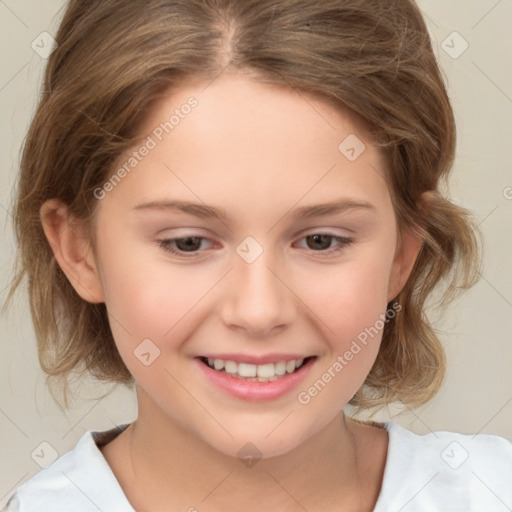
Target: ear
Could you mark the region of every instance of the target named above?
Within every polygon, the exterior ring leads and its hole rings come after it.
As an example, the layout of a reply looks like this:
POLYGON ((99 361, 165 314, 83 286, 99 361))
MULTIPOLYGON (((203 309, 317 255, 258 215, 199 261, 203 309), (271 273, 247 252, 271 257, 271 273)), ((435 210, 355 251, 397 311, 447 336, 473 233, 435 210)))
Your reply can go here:
POLYGON ((83 228, 69 213, 68 208, 62 201, 52 199, 45 202, 40 210, 40 216, 44 231, 57 261, 60 267, 77 293, 86 301, 92 303, 99 303, 104 302, 104 296, 99 275, 90 242, 85 235, 83 228))
POLYGON ((395 298, 403 289, 411 273, 418 254, 422 244, 422 239, 417 236, 407 232, 403 238, 401 246, 396 253, 391 272, 388 287, 388 295, 387 302, 389 302, 395 298))
MULTIPOLYGON (((390 275, 390 279, 388 285, 388 293, 387 302, 393 300, 404 288, 411 273, 422 245, 423 240, 419 234, 410 229, 404 233, 401 245, 397 248, 390 275)), ((429 197, 428 192, 422 195, 420 206, 420 211, 426 215, 428 211, 428 203, 429 197)))

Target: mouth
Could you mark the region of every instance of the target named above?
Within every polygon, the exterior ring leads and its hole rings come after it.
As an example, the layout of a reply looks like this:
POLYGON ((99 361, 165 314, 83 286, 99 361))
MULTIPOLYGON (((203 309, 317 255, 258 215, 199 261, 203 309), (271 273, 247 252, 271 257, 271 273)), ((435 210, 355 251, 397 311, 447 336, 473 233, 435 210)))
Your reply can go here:
POLYGON ((253 364, 225 359, 221 359, 210 357, 198 356, 199 361, 218 373, 238 380, 252 382, 273 382, 284 378, 299 371, 303 367, 318 356, 309 356, 304 358, 281 360, 274 362, 270 362, 263 364, 253 364))

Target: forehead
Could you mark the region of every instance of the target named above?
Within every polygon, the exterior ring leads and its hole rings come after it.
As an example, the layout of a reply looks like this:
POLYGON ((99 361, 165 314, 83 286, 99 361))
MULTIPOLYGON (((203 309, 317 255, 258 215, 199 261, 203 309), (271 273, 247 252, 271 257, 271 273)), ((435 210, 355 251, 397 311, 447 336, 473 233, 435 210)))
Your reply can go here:
POLYGON ((192 201, 211 198, 218 205, 227 200, 241 207, 281 204, 289 207, 304 200, 301 206, 317 200, 323 202, 344 196, 360 197, 370 202, 378 202, 387 191, 383 170, 384 164, 383 156, 373 145, 362 125, 323 98, 285 87, 266 84, 237 75, 226 75, 210 83, 184 82, 153 103, 140 128, 141 141, 117 162, 118 168, 127 163, 133 151, 145 145, 152 146, 144 157, 139 159, 115 192, 124 188, 132 203, 164 199, 166 194, 192 201))
MULTIPOLYGON (((191 78, 182 80, 152 103, 144 118, 139 131, 141 136, 153 133, 171 120, 172 127, 167 126, 174 136, 189 135, 193 131, 193 136, 200 137, 202 143, 231 134, 238 139, 245 133, 253 142, 246 147, 246 151, 266 141, 274 140, 278 130, 280 139, 288 138, 292 143, 298 143, 302 140, 311 143, 319 142, 327 137, 334 138, 335 145, 341 135, 355 134, 366 143, 372 144, 372 136, 366 124, 354 114, 331 98, 327 98, 318 93, 307 92, 286 86, 261 82, 237 73, 223 73, 212 81, 204 82, 191 78), (195 105, 192 109, 187 106, 193 98, 195 105)), ((296 147, 296 152, 300 152, 300 147, 296 147)))

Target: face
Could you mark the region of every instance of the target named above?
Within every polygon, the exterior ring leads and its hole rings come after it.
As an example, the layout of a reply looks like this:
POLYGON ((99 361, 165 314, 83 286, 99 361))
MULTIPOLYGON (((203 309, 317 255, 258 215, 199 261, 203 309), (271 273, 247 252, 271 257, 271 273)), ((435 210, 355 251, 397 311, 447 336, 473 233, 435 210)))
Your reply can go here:
POLYGON ((106 303, 117 348, 139 387, 139 414, 178 426, 219 451, 233 456, 249 441, 266 457, 287 453, 330 424, 363 383, 377 355, 388 304, 403 286, 405 261, 398 259, 396 218, 384 176, 384 160, 359 127, 322 100, 293 90, 265 85, 241 76, 225 75, 208 85, 189 83, 172 92, 152 107, 141 130, 142 142, 123 157, 98 195, 96 268, 102 301, 106 303), (182 210, 176 202, 196 204, 182 210), (337 202, 338 209, 317 206, 337 202))

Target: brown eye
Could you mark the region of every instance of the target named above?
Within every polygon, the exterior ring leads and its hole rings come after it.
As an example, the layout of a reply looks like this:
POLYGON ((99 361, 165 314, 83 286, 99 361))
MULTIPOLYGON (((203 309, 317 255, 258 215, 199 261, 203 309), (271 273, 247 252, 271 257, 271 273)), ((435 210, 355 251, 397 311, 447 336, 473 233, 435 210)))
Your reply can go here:
POLYGON ((169 253, 181 255, 185 253, 190 253, 191 256, 194 256, 199 250, 201 246, 202 241, 207 240, 206 238, 202 237, 194 236, 189 237, 178 238, 159 240, 158 242, 159 246, 169 253))
POLYGON ((306 241, 307 240, 313 244, 308 247, 318 250, 327 249, 330 247, 333 237, 329 235, 315 234, 314 235, 310 235, 306 237, 306 241))
POLYGON ((336 236, 329 234, 314 233, 316 234, 308 235, 303 238, 306 242, 306 248, 318 253, 323 253, 330 254, 339 252, 349 246, 354 241, 349 238, 336 236), (337 246, 333 247, 332 242, 337 242, 337 246))
POLYGON ((181 250, 188 252, 193 251, 199 249, 201 243, 202 237, 186 237, 188 238, 175 239, 176 247, 181 250))

